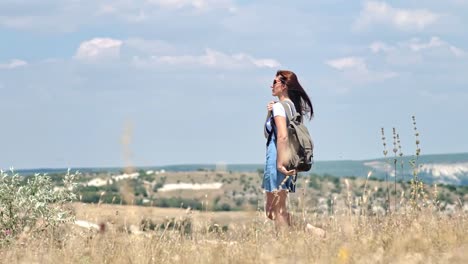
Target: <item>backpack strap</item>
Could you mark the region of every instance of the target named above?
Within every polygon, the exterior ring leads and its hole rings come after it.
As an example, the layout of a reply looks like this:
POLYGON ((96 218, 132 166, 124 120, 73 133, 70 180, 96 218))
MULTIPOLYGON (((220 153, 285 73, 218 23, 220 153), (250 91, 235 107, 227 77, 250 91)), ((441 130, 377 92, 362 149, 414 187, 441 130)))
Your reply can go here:
MULTIPOLYGON (((299 123, 303 123, 303 119, 301 114, 297 112, 297 111, 293 103, 289 100, 283 100, 285 101, 281 101, 289 120, 295 120, 299 122, 299 123), (286 105, 288 105, 291 111, 289 115, 289 113, 290 112, 286 111, 286 105)), ((287 124, 289 125, 289 121, 287 124)))
POLYGON ((280 102, 285 110, 286 115, 287 119, 287 125, 289 125, 290 121, 292 121, 297 114, 296 110, 293 103, 289 100, 283 100, 285 101, 280 101, 280 102), (288 108, 289 110, 289 111, 287 110, 288 108))
POLYGON ((274 118, 272 117, 270 117, 271 127, 271 131, 268 131, 267 129, 268 135, 266 146, 268 147, 272 138, 273 134, 276 133, 275 128, 276 126, 274 122, 274 118))

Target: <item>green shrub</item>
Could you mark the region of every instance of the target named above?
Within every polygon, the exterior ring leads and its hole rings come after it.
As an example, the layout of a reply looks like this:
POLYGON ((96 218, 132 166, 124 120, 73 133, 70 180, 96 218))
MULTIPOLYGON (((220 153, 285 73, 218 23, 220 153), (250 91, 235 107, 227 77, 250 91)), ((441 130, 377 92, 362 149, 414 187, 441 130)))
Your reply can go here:
POLYGON ((118 193, 120 192, 120 188, 119 187, 117 183, 116 185, 115 181, 113 184, 107 185, 105 186, 104 190, 107 192, 118 193))
POLYGON ((446 187, 449 191, 454 192, 457 190, 457 187, 453 185, 446 185, 446 187))
POLYGON ((463 196, 467 194, 468 194, 468 186, 459 186, 456 191, 455 193, 458 195, 463 196))
POLYGON ((248 201, 249 204, 253 206, 257 206, 259 201, 259 199, 257 198, 249 198, 248 201))
POLYGON ((321 188, 321 183, 320 183, 317 175, 313 174, 309 177, 309 185, 308 183, 309 188, 316 189, 316 190, 320 190, 321 188))
POLYGON ((231 207, 230 205, 226 203, 222 203, 221 205, 215 205, 214 210, 215 211, 231 211, 231 207))
POLYGON ((100 192, 104 190, 105 189, 100 187, 94 186, 81 186, 77 188, 77 191, 82 192, 100 192))
POLYGON ((80 192, 80 201, 84 203, 98 203, 100 199, 100 194, 96 192, 91 192, 85 191, 87 192, 80 192))
POLYGON ((202 210, 202 204, 200 201, 192 199, 186 199, 179 197, 171 197, 169 198, 159 198, 155 201, 155 205, 159 207, 183 208, 187 208, 189 207, 195 210, 202 210))
POLYGON ((331 180, 334 184, 336 188, 339 188, 340 186, 340 178, 336 177, 332 177, 334 178, 331 178, 331 180))
POLYGON ((238 207, 242 206, 242 205, 244 202, 244 198, 236 198, 235 201, 236 206, 238 207))
POLYGON ((139 196, 142 195, 144 197, 148 197, 147 191, 146 190, 144 186, 140 185, 136 185, 134 188, 134 194, 135 196, 139 196))
POLYGON ((163 182, 159 182, 155 184, 153 188, 153 192, 157 192, 158 190, 159 189, 163 187, 164 185, 164 183, 163 182))
POLYGON ((221 197, 220 196, 216 196, 213 203, 215 204, 213 205, 217 205, 221 199, 221 197))
POLYGON ((0 170, 0 241, 9 241, 26 230, 34 234, 43 231, 53 229, 66 222, 74 221, 74 212, 65 205, 76 199, 76 195, 74 191, 76 187, 75 179, 79 173, 71 174, 69 170, 63 179, 63 187, 54 189, 54 184, 52 178, 46 175, 36 174, 23 181, 21 176, 12 170, 10 174, 0 170))

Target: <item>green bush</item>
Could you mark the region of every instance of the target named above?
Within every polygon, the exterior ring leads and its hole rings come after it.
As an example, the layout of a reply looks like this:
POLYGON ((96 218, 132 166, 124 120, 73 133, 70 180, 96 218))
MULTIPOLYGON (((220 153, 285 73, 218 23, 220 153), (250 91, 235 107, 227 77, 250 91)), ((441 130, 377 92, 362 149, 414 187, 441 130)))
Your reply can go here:
POLYGON ((163 187, 164 185, 164 183, 163 182, 159 182, 155 184, 153 188, 153 192, 157 192, 158 190, 159 189, 163 187))
POLYGON ((80 192, 99 192, 104 191, 104 188, 99 187, 95 186, 81 186, 76 189, 80 192))
POLYGON ((456 191, 455 193, 458 195, 463 196, 467 194, 468 194, 468 186, 459 186, 456 191))
POLYGON ((134 188, 134 194, 135 196, 139 196, 142 195, 144 197, 148 197, 147 191, 146 190, 144 186, 140 185, 136 185, 134 188))
POLYGON ((96 192, 93 192, 87 191, 85 192, 80 192, 80 201, 84 203, 98 203, 100 199, 100 194, 96 192))
POLYGON ((244 203, 244 198, 237 198, 234 200, 237 207, 239 207, 243 205, 244 203))
POLYGON ((446 185, 445 187, 451 192, 456 192, 457 188, 456 186, 452 185, 446 185))
POLYGON ((320 190, 321 188, 321 184, 318 178, 318 176, 317 176, 313 174, 312 174, 309 179, 309 185, 308 183, 309 188, 316 189, 316 190, 320 190))
POLYGON ((249 198, 248 201, 249 204, 253 206, 257 206, 259 202, 259 199, 257 198, 249 198))
POLYGON ((69 170, 63 179, 63 187, 55 189, 53 180, 47 175, 36 174, 23 181, 23 178, 12 170, 10 174, 0 170, 0 242, 9 241, 26 230, 34 234, 43 231, 53 229, 66 222, 74 221, 74 212, 65 205, 76 199, 76 195, 74 191, 76 187, 75 179, 79 173, 71 174, 69 170))
POLYGON ((109 185, 106 185, 104 189, 107 192, 118 193, 120 192, 120 188, 119 188, 118 184, 116 184, 115 182, 109 185))
POLYGON ((189 207, 195 210, 202 210, 202 204, 200 201, 192 199, 186 199, 179 197, 172 197, 170 198, 159 198, 155 201, 155 205, 159 207, 183 208, 187 208, 189 207))
POLYGON ((215 211, 231 211, 231 207, 230 205, 226 203, 222 203, 221 205, 215 205, 214 210, 215 211))

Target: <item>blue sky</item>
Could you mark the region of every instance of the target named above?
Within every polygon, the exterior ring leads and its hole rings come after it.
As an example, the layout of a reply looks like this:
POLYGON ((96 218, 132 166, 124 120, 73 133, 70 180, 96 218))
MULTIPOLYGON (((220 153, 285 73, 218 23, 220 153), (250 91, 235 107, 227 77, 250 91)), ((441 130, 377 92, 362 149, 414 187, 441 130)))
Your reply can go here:
POLYGON ((262 163, 264 159, 263 125, 267 102, 272 100, 270 86, 277 69, 294 70, 312 99, 316 116, 308 125, 315 143, 316 160, 368 159, 382 157, 381 127, 385 127, 388 139, 393 126, 400 134, 404 154, 413 154, 415 148, 411 116, 416 115, 423 154, 467 152, 468 52, 468 4, 468 0, 388 1, 356 1, 334 0, 298 1, 172 0, 40 0, 2 0, 0 4, 0 119, 2 123, 0 162, 1 168, 140 166, 198 163, 262 163))

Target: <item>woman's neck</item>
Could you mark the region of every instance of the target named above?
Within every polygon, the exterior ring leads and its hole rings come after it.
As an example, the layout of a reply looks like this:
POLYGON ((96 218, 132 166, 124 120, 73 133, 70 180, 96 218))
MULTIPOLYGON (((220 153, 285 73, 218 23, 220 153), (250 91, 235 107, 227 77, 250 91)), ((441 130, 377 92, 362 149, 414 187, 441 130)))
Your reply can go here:
POLYGON ((279 101, 290 100, 288 96, 283 94, 282 94, 278 96, 278 99, 279 101))

